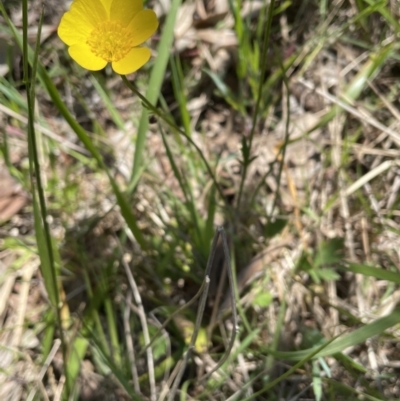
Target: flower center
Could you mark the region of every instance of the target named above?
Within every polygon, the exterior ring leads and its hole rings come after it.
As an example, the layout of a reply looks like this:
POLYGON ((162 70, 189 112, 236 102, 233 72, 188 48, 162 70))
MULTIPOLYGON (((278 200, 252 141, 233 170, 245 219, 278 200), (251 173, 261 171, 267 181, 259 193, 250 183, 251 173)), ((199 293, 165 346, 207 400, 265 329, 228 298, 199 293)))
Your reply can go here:
POLYGON ((91 33, 86 43, 90 46, 92 52, 97 56, 109 62, 115 62, 120 60, 126 56, 126 55, 132 48, 130 37, 128 30, 122 26, 119 22, 113 21, 106 21, 99 24, 91 33))

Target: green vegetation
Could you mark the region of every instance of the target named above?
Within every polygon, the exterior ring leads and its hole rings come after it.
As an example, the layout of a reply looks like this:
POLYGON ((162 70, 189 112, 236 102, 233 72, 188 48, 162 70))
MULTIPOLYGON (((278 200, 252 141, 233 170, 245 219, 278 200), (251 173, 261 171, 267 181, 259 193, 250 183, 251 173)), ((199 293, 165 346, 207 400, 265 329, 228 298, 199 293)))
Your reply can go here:
POLYGON ((44 1, 17 2, 0 1, 0 400, 270 400, 400 400, 400 212, 400 112, 400 5, 395 1, 354 0, 349 2, 319 0, 182 2, 148 2, 161 21, 157 34, 147 43, 154 53, 149 63, 136 73, 120 78, 110 67, 92 74, 74 63, 55 32, 66 5, 54 0, 44 1))

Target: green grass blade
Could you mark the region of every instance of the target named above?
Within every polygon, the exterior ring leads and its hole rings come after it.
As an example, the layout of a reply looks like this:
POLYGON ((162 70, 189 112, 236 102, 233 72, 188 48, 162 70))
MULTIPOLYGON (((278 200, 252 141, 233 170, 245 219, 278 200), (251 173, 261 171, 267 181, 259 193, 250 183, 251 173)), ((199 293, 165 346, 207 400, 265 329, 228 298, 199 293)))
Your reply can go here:
POLYGON ((58 287, 54 284, 57 280, 56 276, 57 276, 54 265, 50 260, 49 253, 46 240, 45 229, 41 223, 42 219, 40 211, 40 208, 35 190, 32 190, 32 199, 34 216, 34 220, 35 232, 38 249, 38 253, 40 258, 41 266, 41 272, 43 277, 44 283, 51 304, 55 309, 58 304, 58 287))
POLYGON ((85 356, 87 351, 88 343, 87 338, 79 337, 74 340, 70 350, 67 364, 66 375, 67 380, 73 385, 75 383, 80 371, 81 363, 85 356))
POLYGON ((349 264, 340 268, 344 271, 350 271, 354 273, 376 278, 382 280, 386 280, 400 285, 400 274, 393 271, 384 270, 382 268, 365 265, 363 264, 349 263, 349 264))
POLYGON ((192 218, 192 222, 194 223, 197 240, 196 243, 200 245, 201 249, 205 249, 204 246, 204 237, 201 230, 201 219, 197 211, 191 188, 188 180, 186 180, 184 175, 180 172, 178 167, 175 162, 174 157, 168 144, 165 134, 160 126, 160 128, 164 145, 167 155, 169 161, 175 176, 179 183, 181 189, 184 194, 185 198, 185 205, 189 212, 192 218))
POLYGON ((95 338, 92 338, 93 342, 93 345, 100 356, 104 361, 104 362, 111 370, 116 379, 118 380, 129 395, 134 401, 143 401, 142 397, 138 396, 125 376, 125 374, 116 366, 112 360, 107 354, 101 347, 101 345, 97 342, 95 338))
MULTIPOLYGON (((337 338, 329 345, 318 353, 314 355, 315 358, 333 355, 340 352, 349 347, 357 345, 365 341, 370 338, 381 334, 386 330, 400 323, 400 309, 396 309, 390 314, 371 323, 365 325, 348 334, 342 335, 341 337, 337 338)), ((300 351, 288 352, 271 351, 274 356, 279 359, 285 360, 298 361, 305 357, 316 349, 315 347, 309 349, 300 351)))
POLYGON ((90 80, 92 84, 100 96, 104 103, 112 119, 115 124, 120 130, 125 131, 125 125, 123 120, 120 114, 114 105, 109 95, 98 80, 94 76, 90 76, 90 80))
MULTIPOLYGON (((392 55, 394 48, 394 44, 392 43, 381 49, 375 54, 371 55, 370 59, 360 68, 360 70, 345 91, 342 97, 345 102, 350 103, 358 99, 362 92, 367 86, 369 81, 373 80, 385 64, 388 58, 392 55)), ((308 131, 309 133, 318 128, 325 126, 337 116, 343 112, 343 110, 339 105, 335 105, 323 116, 317 124, 308 131)))
MULTIPOLYGON (((308 361, 315 358, 325 349, 338 338, 332 339, 327 343, 321 346, 317 347, 310 352, 309 352, 302 358, 292 367, 279 377, 266 385, 260 390, 256 392, 249 397, 243 399, 240 401, 249 401, 257 397, 263 393, 274 387, 283 380, 288 377, 295 372, 308 361)), ((238 399, 236 398, 232 398, 232 401, 238 399)))
POLYGON ((266 67, 267 54, 271 35, 271 31, 274 7, 275 7, 275 0, 270 0, 268 8, 268 12, 266 12, 266 24, 263 38, 263 42, 261 54, 260 76, 257 97, 256 99, 252 117, 252 125, 248 141, 244 137, 242 144, 243 169, 239 186, 239 191, 237 199, 237 207, 240 208, 244 185, 247 175, 248 168, 253 159, 251 154, 253 138, 254 138, 255 132, 261 109, 261 105, 263 97, 264 83, 267 68, 266 67))
POLYGON ((179 57, 170 56, 170 62, 172 77, 172 81, 175 97, 178 101, 181 119, 184 130, 187 136, 191 137, 190 121, 190 117, 189 113, 187 109, 187 100, 185 92, 185 88, 183 76, 182 68, 179 57))
MULTIPOLYGON (((170 51, 174 36, 174 32, 175 22, 178 10, 181 4, 182 0, 173 0, 166 20, 160 42, 157 49, 157 57, 150 76, 148 88, 146 92, 146 97, 149 102, 154 105, 158 99, 170 55, 170 51)), ((141 167, 143 163, 143 153, 145 145, 146 135, 148 130, 149 122, 148 120, 149 116, 148 110, 144 108, 141 117, 138 130, 135 151, 132 174, 129 187, 131 192, 135 189, 132 183, 137 182, 142 171, 141 167)))
MULTIPOLYGON (((28 108, 28 142, 29 166, 31 186, 31 190, 33 197, 35 232, 41 264, 41 268, 51 304, 56 310, 57 321, 61 343, 64 365, 64 372, 66 375, 66 392, 69 396, 71 388, 71 383, 68 377, 67 354, 67 346, 64 335, 63 329, 61 296, 60 295, 61 287, 59 286, 52 240, 49 226, 47 220, 47 208, 39 161, 38 148, 35 127, 35 103, 36 75, 38 67, 38 58, 39 52, 41 31, 43 23, 44 14, 41 12, 38 28, 35 50, 30 58, 28 48, 28 7, 27 0, 23 0, 22 5, 23 33, 22 42, 24 83, 26 84, 27 104, 28 108), (29 60, 32 68, 29 71, 29 60)), ((5 18, 11 23, 10 21, 4 13, 5 18)), ((1 4, 2 12, 4 10, 1 4)))

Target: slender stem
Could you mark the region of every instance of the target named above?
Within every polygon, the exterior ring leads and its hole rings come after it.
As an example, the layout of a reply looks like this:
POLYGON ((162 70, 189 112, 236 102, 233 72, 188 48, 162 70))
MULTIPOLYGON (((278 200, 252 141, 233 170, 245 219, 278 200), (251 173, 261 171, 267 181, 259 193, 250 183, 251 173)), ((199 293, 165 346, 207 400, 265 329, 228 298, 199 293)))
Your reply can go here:
POLYGON ((289 83, 286 74, 286 70, 282 62, 281 64, 282 74, 284 84, 286 91, 286 102, 285 106, 286 110, 285 123, 285 135, 284 140, 281 146, 277 155, 277 159, 279 162, 279 168, 277 180, 277 186, 272 206, 269 213, 267 217, 267 223, 269 223, 272 217, 278 200, 282 174, 285 162, 285 158, 286 150, 289 140, 290 111, 290 102, 289 83))
MULTIPOLYGON (((62 304, 60 301, 58 283, 49 225, 47 221, 47 210, 41 174, 34 124, 35 108, 35 81, 38 62, 38 57, 41 34, 41 28, 43 24, 43 9, 40 17, 35 54, 31 74, 29 73, 28 54, 28 13, 27 0, 23 0, 22 4, 23 18, 23 64, 24 80, 26 85, 27 91, 28 121, 28 140, 29 162, 30 177, 34 202, 37 195, 38 196, 40 208, 41 220, 39 223, 43 228, 49 265, 52 284, 54 291, 54 299, 50 298, 55 304, 57 323, 59 327, 59 332, 62 348, 65 372, 67 364, 67 346, 63 330, 61 312, 62 304)), ((69 397, 71 386, 69 375, 65 373, 67 393, 69 397)))
POLYGON ((244 146, 243 153, 243 171, 241 179, 237 201, 237 205, 238 209, 240 206, 243 190, 248 168, 252 160, 251 155, 251 150, 261 104, 263 85, 265 78, 266 72, 265 63, 267 59, 267 55, 273 15, 274 7, 275 0, 271 0, 269 5, 267 19, 267 24, 264 32, 262 52, 261 55, 261 74, 259 83, 258 90, 257 98, 252 119, 252 126, 251 131, 249 137, 248 144, 244 139, 243 146, 244 146))
POLYGON ((204 284, 204 288, 203 292, 198 309, 194 330, 191 339, 190 343, 186 352, 184 355, 183 359, 168 398, 168 401, 173 401, 179 385, 183 376, 188 361, 192 351, 195 345, 196 341, 200 328, 202 320, 207 299, 210 282, 210 275, 217 247, 218 240, 220 235, 224 232, 222 227, 218 227, 213 240, 210 253, 207 264, 205 275, 204 284))
POLYGON ((122 263, 124 267, 131 289, 133 295, 137 306, 141 323, 144 340, 147 345, 146 349, 147 351, 147 356, 148 372, 150 391, 150 397, 151 401, 156 401, 156 385, 154 369, 154 360, 152 348, 150 346, 150 338, 146 315, 142 301, 140 293, 135 280, 133 276, 132 272, 126 260, 122 256, 122 263))
POLYGON ((207 373, 201 380, 208 378, 222 366, 228 358, 232 351, 238 330, 238 322, 236 306, 235 289, 234 279, 231 266, 230 255, 229 249, 225 232, 223 227, 218 227, 217 232, 221 235, 225 260, 228 274, 229 283, 229 287, 232 305, 232 318, 233 328, 230 340, 227 348, 223 356, 212 370, 207 373))

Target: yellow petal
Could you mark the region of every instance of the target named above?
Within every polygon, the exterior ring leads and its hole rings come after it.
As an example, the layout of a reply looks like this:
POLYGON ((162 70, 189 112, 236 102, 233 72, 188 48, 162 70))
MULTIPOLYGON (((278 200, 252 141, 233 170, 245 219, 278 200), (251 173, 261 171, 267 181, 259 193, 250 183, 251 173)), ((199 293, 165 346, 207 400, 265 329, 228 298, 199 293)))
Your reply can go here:
POLYGON ((101 0, 102 3, 106 11, 108 16, 110 15, 111 3, 112 5, 113 0, 101 0))
POLYGON ((126 75, 134 72, 140 68, 150 60, 151 52, 149 48, 143 47, 136 47, 131 50, 123 59, 112 63, 112 67, 115 72, 121 75, 126 75))
POLYGON ((125 26, 129 25, 129 24, 138 13, 143 9, 142 0, 129 0, 131 1, 123 0, 113 0, 111 5, 110 18, 112 20, 117 20, 121 22, 125 26))
POLYGON ((85 42, 81 44, 76 44, 70 47, 69 47, 68 51, 71 57, 81 66, 86 69, 93 71, 97 71, 103 69, 107 65, 107 61, 97 56, 92 52, 90 48, 85 42))
POLYGON ((69 46, 80 43, 85 43, 90 33, 93 29, 89 23, 76 18, 71 12, 66 12, 63 16, 60 22, 58 29, 58 34, 62 41, 69 46))
POLYGON ((132 37, 132 46, 136 46, 141 44, 150 38, 158 28, 158 21, 156 15, 153 10, 146 9, 141 11, 137 14, 129 25, 128 28, 131 33, 132 37))
POLYGON ((90 25, 90 28, 94 28, 98 24, 107 20, 108 18, 108 14, 102 3, 97 0, 75 0, 71 5, 70 12, 73 17, 78 22, 82 24, 90 25))

